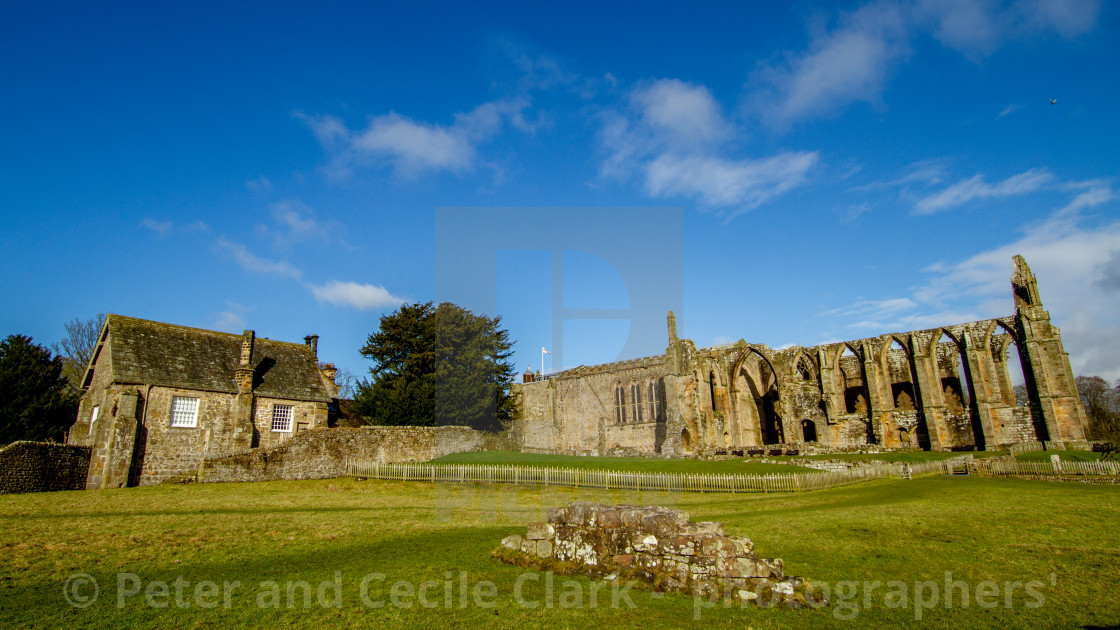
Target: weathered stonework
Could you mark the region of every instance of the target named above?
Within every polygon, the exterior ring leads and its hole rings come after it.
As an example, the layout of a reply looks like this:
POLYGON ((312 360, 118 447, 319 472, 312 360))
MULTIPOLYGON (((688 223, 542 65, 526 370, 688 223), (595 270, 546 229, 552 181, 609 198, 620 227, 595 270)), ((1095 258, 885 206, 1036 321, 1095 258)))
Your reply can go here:
POLYGON ((240 336, 109 314, 83 381, 85 389, 76 421, 68 434, 68 443, 92 448, 87 485, 90 489, 152 484, 197 470, 203 460, 260 447, 275 447, 303 431, 327 427, 330 406, 337 395, 331 364, 318 368, 316 352, 317 336, 309 336, 302 345, 259 338, 249 329, 240 336), (172 426, 171 413, 175 396, 198 401, 194 426, 172 426), (279 405, 291 412, 287 430, 274 430, 273 415, 279 405))
POLYGON ((0 494, 4 494, 85 489, 91 451, 88 447, 38 442, 18 441, 0 448, 0 494))
POLYGON ((557 560, 589 568, 597 575, 622 573, 645 581, 661 590, 713 593, 742 601, 797 606, 809 604, 824 604, 819 594, 814 595, 804 579, 785 575, 782 560, 755 556, 753 543, 749 538, 724 535, 722 524, 715 522, 691 523, 686 512, 656 506, 646 507, 627 505, 611 506, 586 502, 575 502, 568 506, 549 509, 548 522, 529 524, 525 535, 513 535, 502 540, 498 558, 513 562, 557 560))
POLYGON ((453 453, 482 450, 485 440, 484 434, 468 427, 365 427, 361 428, 335 428, 301 432, 277 447, 256 449, 233 455, 202 461, 197 470, 180 476, 178 480, 195 480, 205 482, 229 482, 333 478, 344 476, 346 459, 374 460, 383 463, 422 462, 453 453))
POLYGON ((704 349, 677 337, 675 316, 669 312, 669 345, 664 355, 571 370, 513 386, 512 392, 520 397, 522 413, 517 430, 525 451, 604 454, 621 449, 668 456, 692 456, 739 452, 768 445, 812 444, 832 448, 877 447, 943 450, 995 449, 1030 440, 1054 440, 1087 447, 1087 418, 1077 395, 1068 356, 1038 294, 1037 281, 1022 257, 1015 256, 1012 282, 1016 313, 1006 317, 810 347, 793 347, 777 350, 743 341, 704 349), (1017 403, 1006 361, 1013 348, 1018 352, 1029 400, 1025 406, 1017 403))

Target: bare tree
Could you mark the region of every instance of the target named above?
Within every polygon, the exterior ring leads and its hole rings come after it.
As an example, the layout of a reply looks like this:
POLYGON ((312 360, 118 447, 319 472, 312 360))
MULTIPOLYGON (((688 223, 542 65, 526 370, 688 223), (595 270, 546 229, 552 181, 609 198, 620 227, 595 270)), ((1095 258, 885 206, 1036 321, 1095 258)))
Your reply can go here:
POLYGON ((1089 377, 1077 376, 1075 382, 1080 400, 1085 407, 1090 423, 1090 430, 1094 438, 1114 440, 1120 437, 1120 399, 1116 394, 1118 390, 1114 388, 1110 388, 1105 380, 1096 376, 1089 377))
POLYGON ((359 378, 348 368, 343 367, 338 369, 335 381, 340 388, 339 398, 352 400, 357 393, 360 383, 359 378))
POLYGON ((106 318, 106 314, 102 312, 92 318, 84 320, 76 318, 63 325, 67 335, 53 346, 54 353, 63 358, 63 374, 67 379, 71 390, 76 393, 81 391, 83 374, 92 356, 98 341, 98 336, 106 318))

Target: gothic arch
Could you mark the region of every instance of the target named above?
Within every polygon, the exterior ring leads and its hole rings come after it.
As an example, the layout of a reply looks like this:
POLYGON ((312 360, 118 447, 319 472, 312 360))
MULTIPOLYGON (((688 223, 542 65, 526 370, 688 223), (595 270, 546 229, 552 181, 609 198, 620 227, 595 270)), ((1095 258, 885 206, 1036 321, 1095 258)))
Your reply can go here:
POLYGON ((763 444, 784 443, 785 439, 779 405, 781 380, 770 358, 756 347, 745 345, 738 348, 738 353, 732 364, 732 394, 737 403, 737 420, 740 432, 747 426, 757 427, 758 437, 763 444))
POLYGON ((626 412, 626 404, 625 391, 620 380, 616 380, 612 385, 616 424, 622 424, 626 422, 627 413, 626 412))

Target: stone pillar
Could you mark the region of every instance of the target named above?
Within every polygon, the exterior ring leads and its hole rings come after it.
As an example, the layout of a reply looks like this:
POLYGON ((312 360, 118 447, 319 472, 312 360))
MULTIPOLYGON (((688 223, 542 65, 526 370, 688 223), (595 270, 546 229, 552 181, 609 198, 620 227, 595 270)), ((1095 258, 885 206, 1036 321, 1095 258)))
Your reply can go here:
MULTIPOLYGON (((969 379, 972 398, 970 413, 976 414, 972 422, 978 422, 983 436, 985 450, 997 448, 997 441, 992 410, 993 404, 991 377, 994 373, 994 363, 991 358, 989 345, 984 338, 977 340, 972 330, 966 330, 963 337, 967 367, 966 375, 969 379)), ((976 444, 978 451, 981 445, 976 444)), ((1000 403, 1003 398, 997 398, 1000 403)))
POLYGON ((1015 323, 1023 342, 1019 348, 1031 395, 1032 416, 1036 416, 1036 425, 1044 424, 1048 439, 1066 442, 1085 442, 1088 437, 1088 421, 1084 408, 1079 399, 1069 358, 1062 345, 1059 329, 1051 324, 1049 313, 1044 309, 1038 290, 1036 278, 1023 258, 1017 255, 1013 258, 1015 266, 1011 281, 1016 303, 1015 323), (1041 415, 1042 423, 1038 422, 1037 415, 1041 415))
POLYGON ((945 427, 943 394, 942 394, 940 377, 935 352, 931 355, 929 343, 911 332, 910 343, 913 363, 917 404, 926 424, 929 435, 931 450, 943 450, 947 448, 946 441, 947 431, 945 427))
POLYGON ((822 395, 825 404, 826 424, 833 424, 837 416, 843 415, 846 410, 842 408, 843 404, 843 396, 837 380, 834 358, 823 348, 819 348, 818 353, 818 362, 820 374, 820 383, 822 395))
POLYGON ((884 446, 895 446, 896 440, 891 439, 886 425, 890 415, 883 414, 884 409, 880 401, 882 396, 881 391, 882 379, 878 373, 874 353, 866 339, 861 344, 860 349, 863 373, 864 389, 867 394, 868 404, 868 419, 877 430, 876 439, 884 446))

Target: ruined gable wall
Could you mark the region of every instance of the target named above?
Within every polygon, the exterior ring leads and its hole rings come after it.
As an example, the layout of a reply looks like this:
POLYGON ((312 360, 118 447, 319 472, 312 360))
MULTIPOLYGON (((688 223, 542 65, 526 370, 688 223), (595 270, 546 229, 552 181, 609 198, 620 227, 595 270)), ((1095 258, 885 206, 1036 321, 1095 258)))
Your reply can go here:
POLYGON ((667 371, 663 356, 640 359, 566 371, 543 381, 513 385, 513 391, 520 396, 521 414, 519 429, 523 434, 522 449, 533 452, 582 453, 601 455, 612 449, 630 449, 650 454, 656 453, 663 435, 663 424, 651 418, 648 383, 662 379, 667 371), (626 402, 626 421, 619 423, 615 406, 615 384, 623 387, 626 402), (636 383, 641 391, 641 422, 637 421, 631 402, 630 383, 636 383))

